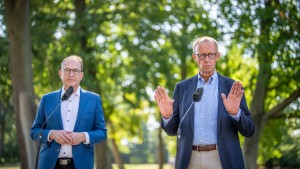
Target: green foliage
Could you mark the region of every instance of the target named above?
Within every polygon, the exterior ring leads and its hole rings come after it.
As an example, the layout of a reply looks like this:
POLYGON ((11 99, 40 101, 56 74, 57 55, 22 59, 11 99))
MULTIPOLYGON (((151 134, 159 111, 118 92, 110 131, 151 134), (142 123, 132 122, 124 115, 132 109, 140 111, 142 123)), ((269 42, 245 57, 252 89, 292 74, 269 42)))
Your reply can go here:
MULTIPOLYGON (((109 130, 109 137, 115 139, 118 144, 123 139, 137 142, 126 148, 121 146, 122 153, 133 154, 141 154, 140 148, 147 148, 143 157, 150 159, 130 159, 136 162, 153 162, 155 157, 156 135, 146 136, 147 132, 142 125, 154 116, 159 123, 160 115, 153 100, 153 91, 158 85, 166 87, 170 96, 176 83, 182 80, 195 75, 198 69, 192 58, 192 42, 200 36, 207 35, 216 38, 226 50, 218 62, 217 68, 219 72, 242 82, 248 103, 252 102, 253 93, 260 69, 265 68, 270 74, 267 96, 265 100, 265 113, 289 95, 299 86, 300 71, 299 44, 300 39, 299 30, 299 9, 295 0, 285 1, 231 1, 227 0, 202 2, 196 1, 159 1, 155 0, 85 1, 85 6, 79 6, 70 0, 61 0, 49 1, 31 0, 30 8, 31 12, 31 30, 33 58, 34 87, 37 98, 48 92, 61 88, 61 84, 58 74, 63 57, 73 54, 82 55, 84 62, 84 76, 81 86, 85 89, 93 91, 100 94, 103 101, 103 106, 109 130)), ((296 146, 295 138, 286 137, 298 127, 287 125, 287 120, 280 120, 269 123, 262 136, 259 160, 262 164, 272 158, 280 158, 285 156, 287 149, 279 148, 286 143, 296 146), (268 142, 265 138, 274 138, 268 142)), ((11 107, 11 96, 12 90, 9 72, 7 48, 7 34, 3 25, 3 4, 1 0, 0 29, 0 101, 4 108, 0 109, 1 119, 14 119, 11 107)), ((15 133, 14 123, 10 120, 5 127, 6 139, 5 145, 13 150, 12 153, 17 156, 16 147, 13 136, 7 133, 15 133)), ((176 148, 176 139, 163 135, 169 153, 174 157, 176 148)), ((293 107, 289 107, 292 111, 286 111, 285 118, 297 114, 293 107)), ((13 156, 7 156, 14 162, 13 156)))
MULTIPOLYGON (((138 142, 133 140, 129 142, 127 143, 129 144, 120 145, 121 150, 125 148, 130 150, 126 152, 124 151, 123 150, 122 156, 124 160, 125 163, 133 164, 154 163, 158 163, 157 155, 158 153, 157 142, 157 138, 156 138, 158 134, 157 130, 149 132, 149 129, 144 123, 142 129, 143 131, 142 142, 138 142)), ((164 159, 164 163, 167 163, 168 161, 167 149, 163 149, 165 155, 164 159)))
POLYGON ((10 77, 9 58, 7 52, 8 48, 8 44, 6 32, 4 24, 3 15, 3 6, 0 2, 0 164, 9 163, 14 163, 19 161, 18 150, 18 145, 16 141, 17 140, 16 127, 14 122, 15 118, 12 105, 12 85, 10 77))
MULTIPOLYGON (((249 89, 246 94, 248 101, 252 102, 252 97, 258 81, 262 81, 266 87, 266 94, 260 93, 263 98, 264 110, 255 115, 254 120, 260 125, 264 114, 276 106, 293 93, 299 86, 299 75, 300 67, 298 66, 300 59, 298 55, 300 50, 299 42, 300 38, 299 29, 299 22, 300 18, 299 11, 299 2, 294 0, 288 1, 258 1, 254 0, 248 1, 234 1, 225 0, 221 1, 214 1, 213 4, 217 5, 220 10, 219 18, 227 23, 223 25, 223 29, 230 25, 231 29, 225 29, 224 34, 231 39, 231 49, 239 49, 230 55, 237 53, 242 56, 245 61, 249 63, 250 58, 253 58, 252 64, 242 64, 244 69, 244 65, 249 65, 246 72, 236 69, 241 60, 235 58, 231 64, 227 56, 225 57, 226 61, 230 67, 224 69, 226 74, 230 74, 231 77, 239 72, 243 72, 244 88, 249 89)), ((285 109, 280 117, 282 119, 271 120, 263 131, 260 138, 258 164, 276 165, 293 167, 295 163, 300 163, 296 157, 299 153, 297 137, 291 137, 291 133, 297 131, 299 127, 288 124, 298 122, 297 116, 299 108, 294 102, 285 109), (285 165, 280 163, 284 161, 285 165)))
POLYGON ((299 156, 300 152, 300 136, 299 132, 300 130, 299 119, 295 118, 283 119, 285 118, 279 118, 281 119, 276 119, 272 121, 268 124, 263 133, 263 137, 261 137, 261 146, 265 146, 259 149, 261 154, 258 159, 260 164, 264 164, 268 167, 273 167, 277 166, 284 167, 289 167, 300 168, 300 160, 299 156))

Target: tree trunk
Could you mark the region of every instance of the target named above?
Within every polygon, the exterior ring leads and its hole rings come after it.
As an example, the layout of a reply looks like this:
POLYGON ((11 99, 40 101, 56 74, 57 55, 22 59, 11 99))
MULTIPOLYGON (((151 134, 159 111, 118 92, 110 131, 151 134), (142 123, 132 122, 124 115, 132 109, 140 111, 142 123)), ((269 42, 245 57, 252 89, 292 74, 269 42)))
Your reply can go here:
POLYGON ((107 141, 105 141, 98 143, 96 146, 96 169, 112 169, 111 163, 112 165, 111 156, 108 150, 107 141))
POLYGON ((243 151, 245 159, 245 168, 248 169, 255 169, 257 168, 257 164, 256 161, 258 156, 258 152, 259 140, 262 128, 263 128, 261 125, 257 124, 255 124, 255 131, 254 135, 250 138, 245 138, 244 145, 244 151, 243 151))
POLYGON ((256 161, 258 154, 258 147, 259 143, 260 133, 263 127, 266 122, 262 123, 262 121, 264 113, 264 103, 266 92, 266 83, 264 83, 263 79, 266 78, 266 74, 262 73, 264 69, 265 68, 261 68, 257 79, 258 79, 251 106, 251 111, 253 119, 255 126, 255 131, 254 135, 250 138, 246 138, 244 144, 244 152, 246 168, 249 169, 255 169, 257 168, 256 161))
POLYGON ((162 129, 160 126, 158 134, 158 161, 159 169, 163 169, 164 161, 163 144, 162 133, 162 129))
POLYGON ((111 139, 112 146, 112 150, 115 162, 117 163, 119 169, 124 169, 124 164, 118 148, 118 147, 114 138, 111 139))
POLYGON ((18 136, 19 150, 21 165, 21 169, 30 169, 34 168, 35 160, 35 154, 32 152, 36 152, 35 147, 29 136, 29 131, 33 120, 35 115, 36 107, 34 103, 34 92, 33 88, 32 67, 31 69, 32 61, 31 40, 30 35, 29 4, 29 0, 5 0, 4 3, 5 10, 4 14, 8 33, 9 46, 10 64, 10 69, 12 82, 13 92, 13 102, 14 110, 16 114, 16 124, 18 136))
POLYGON ((1 102, 0 105, 0 157, 2 157, 3 149, 4 142, 5 126, 5 112, 4 114, 5 110, 4 106, 1 102))

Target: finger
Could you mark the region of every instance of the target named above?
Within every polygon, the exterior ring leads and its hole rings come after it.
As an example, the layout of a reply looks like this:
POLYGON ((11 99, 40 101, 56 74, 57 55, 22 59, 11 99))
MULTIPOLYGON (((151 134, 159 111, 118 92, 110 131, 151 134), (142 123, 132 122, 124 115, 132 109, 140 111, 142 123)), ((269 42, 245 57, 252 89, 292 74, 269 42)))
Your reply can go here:
POLYGON ((154 96, 157 96, 154 98, 158 98, 155 100, 160 100, 161 98, 161 96, 158 90, 158 88, 154 91, 154 93, 155 91, 154 96))
POLYGON ((221 95, 224 105, 226 101, 226 95, 223 93, 221 93, 221 95))
POLYGON ((66 130, 65 132, 68 134, 71 134, 73 132, 71 131, 66 130))
POLYGON ((70 135, 72 132, 70 131, 65 131, 62 138, 65 143, 70 144, 72 141, 72 139, 70 135))
POLYGON ((241 90, 238 96, 239 96, 240 100, 241 99, 244 93, 244 90, 241 90))
POLYGON ((238 86, 238 91, 239 95, 243 95, 244 90, 243 92, 242 82, 241 84, 239 81, 238 86))
POLYGON ((232 85, 230 92, 232 94, 234 94, 235 90, 234 92, 235 88, 235 81, 232 85))
POLYGON ((237 95, 238 95, 241 89, 239 81, 235 82, 234 83, 234 94, 237 95))
POLYGON ((159 102, 159 99, 157 95, 155 93, 154 95, 154 100, 155 98, 156 102, 159 102))
POLYGON ((242 85, 241 82, 237 81, 236 85, 237 83, 237 89, 241 90, 242 89, 242 85))
POLYGON ((237 95, 238 94, 240 89, 239 86, 239 82, 235 82, 234 85, 234 94, 237 95))
POLYGON ((166 90, 162 87, 159 86, 158 89, 160 95, 162 99, 164 98, 168 98, 168 96, 166 90))
POLYGON ((56 141, 56 142, 60 144, 64 144, 63 140, 60 138, 58 138, 54 140, 56 141))
POLYGON ((167 103, 169 106, 173 106, 174 100, 175 99, 169 99, 167 103))

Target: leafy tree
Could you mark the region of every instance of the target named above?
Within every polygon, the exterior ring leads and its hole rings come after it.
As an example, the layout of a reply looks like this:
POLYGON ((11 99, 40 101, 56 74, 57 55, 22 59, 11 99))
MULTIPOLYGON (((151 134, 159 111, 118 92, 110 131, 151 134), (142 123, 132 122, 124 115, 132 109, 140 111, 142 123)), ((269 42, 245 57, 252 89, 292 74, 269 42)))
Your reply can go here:
POLYGON ((34 157, 32 155, 35 149, 34 145, 31 143, 30 139, 27 134, 24 135, 24 133, 29 133, 30 128, 34 117, 35 108, 32 75, 32 68, 31 70, 32 59, 30 35, 29 8, 29 0, 22 1, 18 0, 4 0, 4 14, 5 22, 7 30, 9 45, 9 49, 8 51, 10 59, 10 70, 12 83, 13 93, 13 103, 14 109, 16 116, 16 124, 18 137, 18 141, 19 145, 25 145, 23 146, 19 146, 19 150, 21 163, 21 168, 33 168, 34 161, 34 157))
POLYGON ((222 0, 224 1, 213 2, 219 6, 220 12, 218 16, 229 24, 231 29, 227 31, 228 36, 243 49, 242 54, 256 59, 258 63, 257 72, 252 74, 250 80, 252 95, 253 95, 250 108, 255 122, 256 131, 253 137, 245 140, 244 148, 244 152, 246 159, 247 168, 252 169, 257 168, 256 163, 258 152, 259 141, 262 134, 263 129, 268 122, 274 118, 282 115, 285 107, 292 106, 292 103, 298 99, 300 95, 299 76, 300 72, 298 64, 300 60, 297 54, 299 51, 299 43, 300 38, 299 31, 299 10, 297 1, 232 1, 222 0))

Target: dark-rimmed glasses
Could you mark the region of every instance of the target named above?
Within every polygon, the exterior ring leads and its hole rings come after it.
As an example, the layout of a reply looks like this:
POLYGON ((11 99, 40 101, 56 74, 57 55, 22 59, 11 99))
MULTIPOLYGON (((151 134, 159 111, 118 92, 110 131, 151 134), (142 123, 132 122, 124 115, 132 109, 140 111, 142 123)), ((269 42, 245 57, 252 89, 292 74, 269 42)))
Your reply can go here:
POLYGON ((75 69, 77 68, 73 69, 65 68, 61 70, 65 73, 65 74, 70 75, 70 74, 72 71, 74 75, 77 75, 81 73, 81 70, 79 69, 75 69))
POLYGON ((202 53, 204 54, 195 54, 199 60, 205 60, 207 56, 210 60, 212 60, 216 58, 216 54, 218 53, 206 53, 208 54, 202 53))

